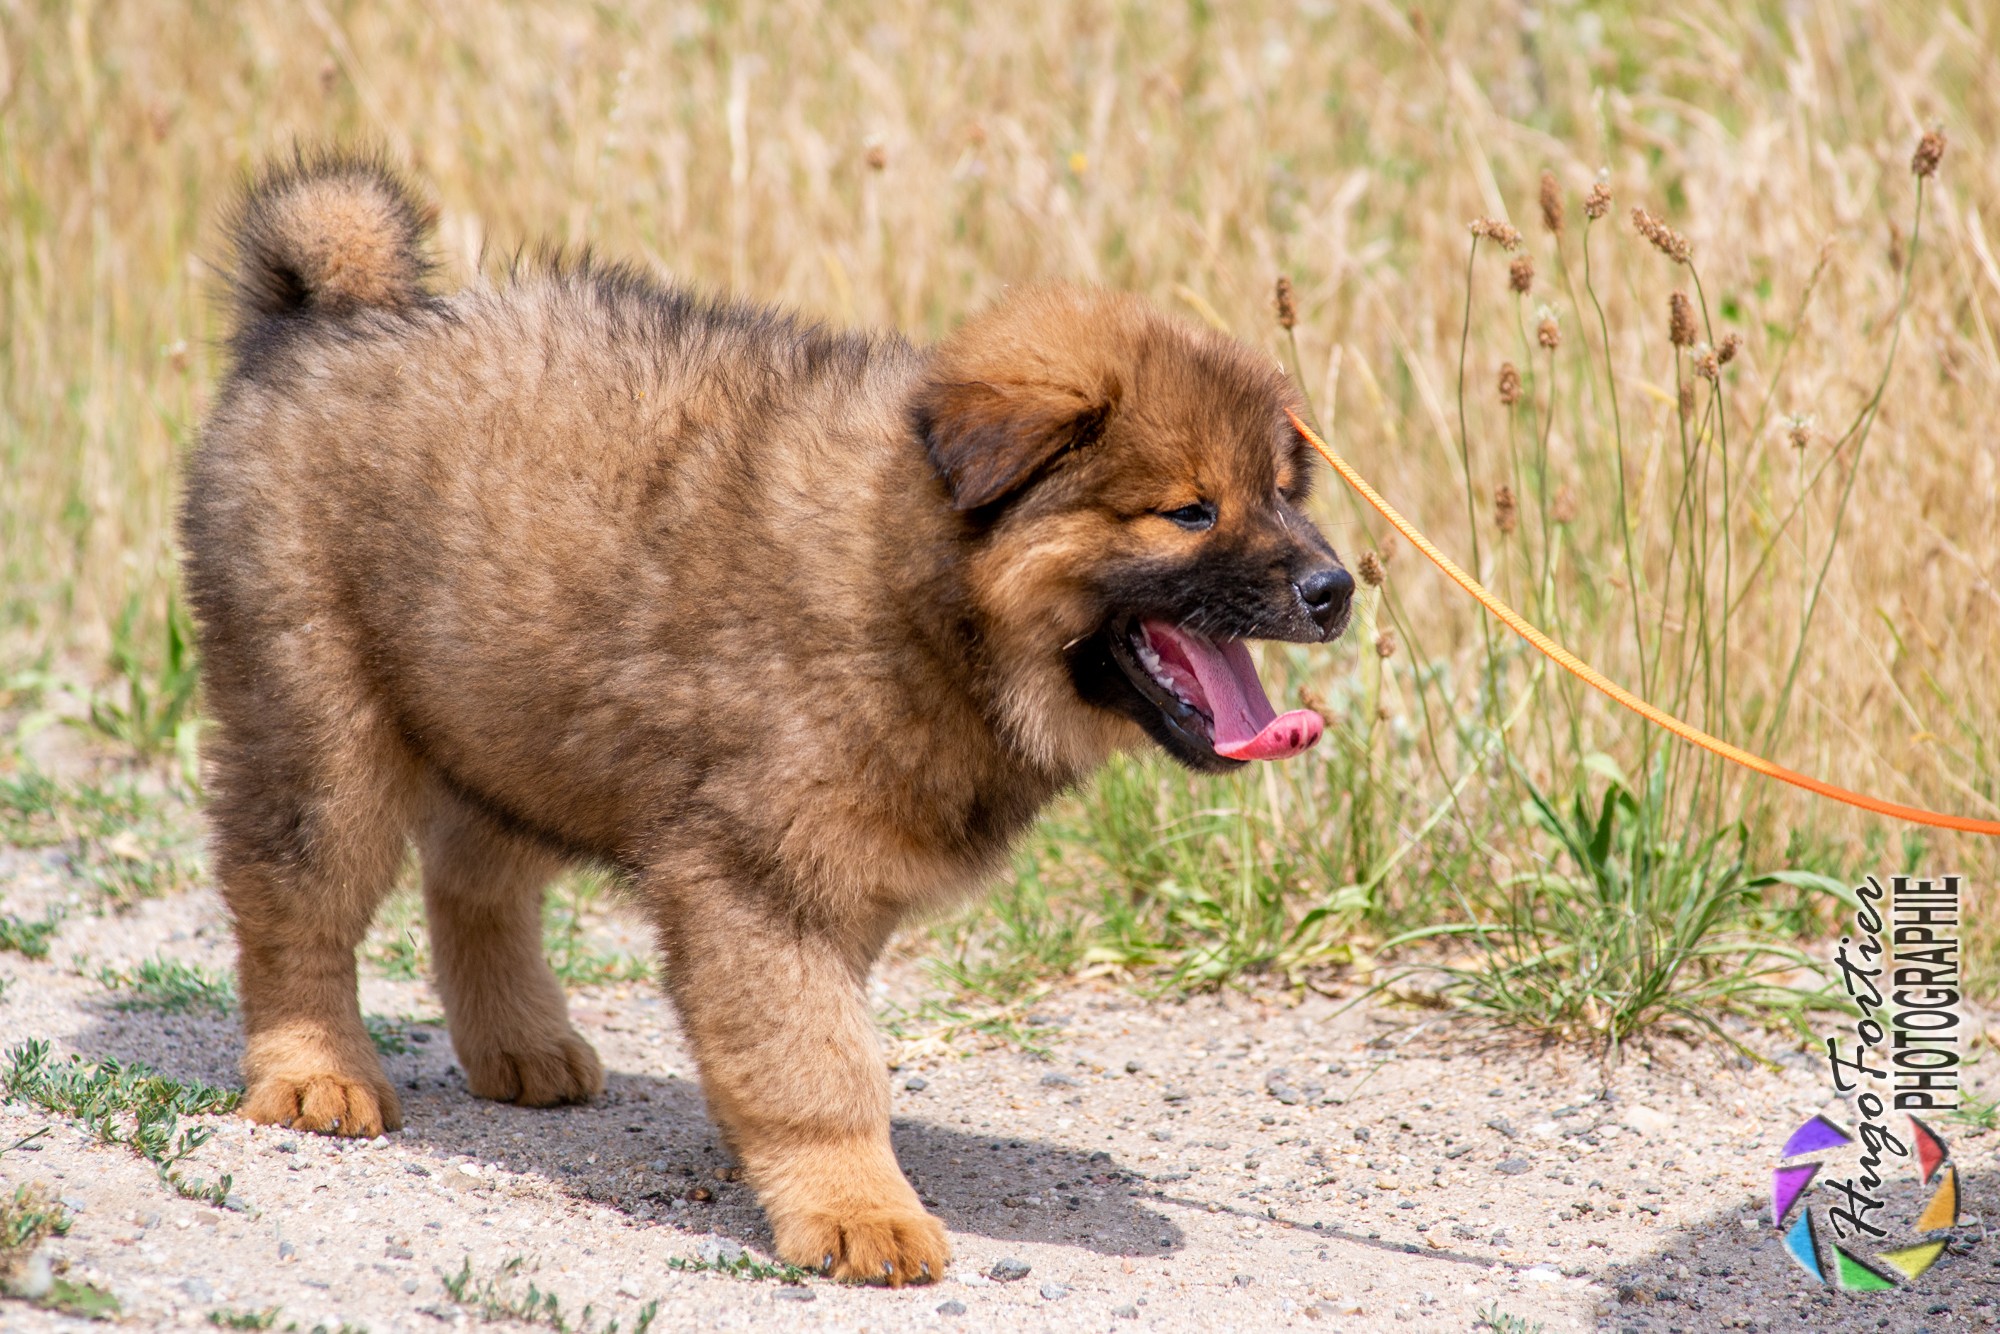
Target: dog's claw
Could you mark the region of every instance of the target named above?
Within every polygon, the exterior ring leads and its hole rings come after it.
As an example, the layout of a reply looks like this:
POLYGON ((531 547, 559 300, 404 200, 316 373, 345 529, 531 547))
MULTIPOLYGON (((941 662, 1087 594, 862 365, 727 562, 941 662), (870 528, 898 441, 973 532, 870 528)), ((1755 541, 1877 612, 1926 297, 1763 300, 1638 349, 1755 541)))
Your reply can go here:
POLYGON ((834 1260, 834 1256, 830 1251, 824 1254, 821 1267, 823 1272, 830 1271, 833 1266, 834 1260))
POLYGON ((931 1268, 928 1261, 920 1262, 920 1274, 927 1279, 931 1276, 931 1268))
POLYGON ((886 1276, 893 1278, 895 1272, 893 1262, 885 1259, 882 1263, 883 1270, 886 1276))

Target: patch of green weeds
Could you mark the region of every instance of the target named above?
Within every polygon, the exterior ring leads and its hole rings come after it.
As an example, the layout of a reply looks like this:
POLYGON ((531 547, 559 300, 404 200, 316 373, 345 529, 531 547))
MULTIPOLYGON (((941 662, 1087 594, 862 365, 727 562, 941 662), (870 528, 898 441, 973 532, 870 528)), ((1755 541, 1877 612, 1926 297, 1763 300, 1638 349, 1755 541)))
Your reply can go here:
POLYGON ((414 885, 415 864, 405 866, 402 885, 385 902, 371 930, 366 950, 368 956, 384 976, 401 981, 420 981, 428 974, 430 967, 430 948, 421 897, 414 885))
POLYGON ((88 782, 62 783, 32 768, 0 776, 0 841, 19 847, 46 847, 70 841, 109 838, 136 825, 158 818, 158 803, 127 778, 104 783, 88 782))
POLYGON ((46 1187, 38 1183, 25 1183, 16 1187, 11 1197, 0 1196, 0 1273, 5 1271, 36 1248, 48 1237, 66 1235, 71 1225, 71 1218, 67 1210, 50 1195, 46 1187))
POLYGON ((59 928, 64 915, 60 907, 51 907, 40 921, 31 921, 12 914, 0 914, 0 949, 12 950, 32 959, 46 958, 49 952, 49 941, 59 928))
POLYGON ((156 644, 145 643, 145 597, 133 593, 112 628, 111 686, 91 696, 85 721, 88 729, 147 758, 175 755, 181 759, 184 777, 192 780, 197 720, 194 709, 198 670, 190 620, 180 600, 170 589, 156 644))
POLYGON ((986 900, 934 929, 937 976, 955 990, 990 1005, 1011 1002, 1059 975, 1102 972, 1145 977, 1163 991, 1205 990, 1258 974, 1287 982, 1352 961, 1355 933, 1377 904, 1380 879, 1351 881, 1350 847, 1298 822, 1299 810, 1275 793, 1264 775, 1195 780, 1156 758, 1118 757, 1087 788, 1055 805, 1014 858, 1013 875, 986 900))
POLYGON ((173 1014, 204 1010, 224 1015, 236 1007, 236 995, 232 978, 227 973, 209 970, 181 960, 155 957, 128 969, 101 968, 96 979, 107 989, 121 994, 113 1002, 115 1008, 125 1011, 146 1010, 173 1014))
POLYGON ((79 1283, 48 1271, 47 1260, 34 1260, 35 1252, 48 1237, 66 1235, 71 1225, 71 1215, 40 1182, 18 1185, 10 1196, 0 1195, 0 1289, 18 1292, 21 1299, 46 1310, 87 1319, 109 1320, 119 1314, 119 1303, 113 1295, 90 1284, 79 1283), (41 1280, 25 1292, 19 1290, 31 1267, 41 1267, 41 1280))
POLYGON ((1740 1047, 1716 1022, 1722 1012, 1786 1012, 1798 1018, 1804 1009, 1832 1004, 1827 994, 1779 984, 1779 976, 1814 965, 1804 952, 1748 928, 1769 886, 1781 883, 1852 898, 1842 884, 1806 872, 1751 874, 1746 860, 1747 832, 1739 822, 1698 837, 1676 835, 1665 828, 1666 814, 1651 793, 1658 790, 1659 774, 1638 794, 1613 778, 1594 807, 1579 791, 1564 810, 1524 777, 1533 817, 1558 850, 1546 865, 1500 880, 1498 903, 1462 904, 1462 921, 1417 928, 1385 942, 1385 949, 1422 941, 1460 943, 1470 958, 1417 967, 1396 976, 1434 971, 1443 977, 1443 997, 1473 1012, 1523 1027, 1580 1036, 1597 1035, 1611 1049, 1665 1019, 1680 1019, 1740 1047))
POLYGON ((1944 1115, 1946 1121, 1981 1131, 1989 1131, 2000 1129, 2000 1100, 1989 1096, 1983 1090, 1969 1089, 1962 1092, 1959 1106, 1944 1115))
POLYGON ((363 1017, 363 1023, 371 1042, 381 1055, 403 1055, 412 1050, 414 1044, 422 1039, 413 1036, 413 1030, 418 1027, 436 1027, 440 1021, 433 1019, 421 1019, 409 1016, 395 1018, 367 1012, 363 1017))
POLYGON ((129 777, 105 782, 60 782, 33 769, 0 776, 0 842, 23 848, 67 847, 62 859, 70 879, 98 894, 111 908, 122 908, 189 887, 200 873, 185 824, 185 812, 176 799, 149 794, 129 777))
POLYGON ((799 1284, 818 1276, 811 1271, 780 1261, 775 1262, 762 1260, 746 1251, 730 1256, 719 1255, 713 1259, 675 1256, 667 1258, 666 1267, 679 1272, 709 1272, 748 1281, 777 1281, 788 1284, 799 1284))
POLYGON ((7 1050, 0 1085, 8 1102, 21 1102, 76 1120, 102 1143, 121 1145, 154 1166, 161 1181, 178 1195, 221 1206, 229 1200, 231 1178, 225 1174, 213 1183, 183 1175, 178 1166, 213 1136, 208 1127, 181 1128, 179 1117, 219 1114, 234 1109, 240 1094, 194 1082, 182 1083, 162 1076, 142 1065, 121 1063, 113 1059, 91 1062, 73 1054, 66 1062, 52 1061, 49 1042, 35 1038, 7 1050))
POLYGON ((610 889, 610 877, 601 871, 582 871, 566 877, 548 890, 543 905, 544 949, 557 976, 566 986, 589 986, 644 982, 651 977, 651 969, 644 959, 620 953, 607 953, 596 948, 586 934, 586 917, 600 911, 610 889))
MULTIPOLYGON (((548 1328, 562 1334, 618 1334, 620 1323, 614 1319, 599 1325, 593 1323, 594 1307, 587 1304, 572 1322, 556 1293, 542 1290, 530 1279, 521 1287, 524 1258, 516 1256, 504 1262, 493 1275, 476 1277, 469 1255, 456 1274, 438 1273, 450 1300, 470 1310, 483 1322, 509 1321, 548 1328)), ((632 1334, 647 1334, 657 1314, 657 1299, 640 1308, 633 1318, 632 1334)))
POLYGON ((218 1309, 210 1311, 206 1318, 209 1324, 219 1328, 237 1330, 268 1330, 273 1328, 281 1309, 276 1305, 258 1311, 218 1309))
POLYGON ((1496 1334, 1542 1334, 1545 1328, 1544 1322, 1532 1322, 1523 1317, 1501 1311, 1497 1303, 1481 1308, 1477 1315, 1477 1328, 1496 1334))
POLYGON ((198 864, 159 842, 148 846, 119 838, 103 844, 87 845, 82 856, 72 860, 70 869, 81 882, 98 892, 115 909, 126 909, 143 900, 158 898, 192 887, 198 877, 198 864))
POLYGON ((953 1047, 970 1035, 993 1045, 1012 1047, 1028 1055, 1046 1060, 1052 1054, 1027 1011, 1048 989, 1023 992, 1003 1001, 982 1003, 971 997, 980 980, 955 976, 948 961, 934 962, 932 971, 958 989, 960 998, 950 1000, 929 996, 913 1008, 891 1001, 877 1015, 884 1032, 897 1042, 920 1047, 953 1047))

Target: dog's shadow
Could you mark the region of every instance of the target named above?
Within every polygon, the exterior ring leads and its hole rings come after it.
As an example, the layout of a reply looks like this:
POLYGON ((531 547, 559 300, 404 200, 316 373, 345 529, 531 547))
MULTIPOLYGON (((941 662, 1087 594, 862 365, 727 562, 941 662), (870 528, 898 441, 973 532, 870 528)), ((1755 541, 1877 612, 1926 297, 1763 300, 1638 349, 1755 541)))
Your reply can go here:
MULTIPOLYGON (((536 1110, 485 1101, 468 1094, 442 1027, 401 1028, 383 1063, 403 1102, 404 1124, 398 1142, 420 1149, 449 1184, 478 1189, 477 1178, 453 1175, 467 1159, 543 1179, 570 1196, 695 1236, 714 1233, 770 1253, 771 1235, 751 1189, 737 1180, 693 1079, 612 1069, 603 1095, 588 1105, 536 1110)), ((1112 1256, 1170 1256, 1183 1249, 1184 1230, 1139 1198, 1140 1176, 1108 1154, 1021 1135, 975 1133, 923 1118, 919 1110, 892 1125, 897 1157, 921 1197, 951 1230, 1001 1242, 1024 1241, 1073 1246, 1112 1256)), ((104 1006, 73 1041, 78 1051, 143 1063, 172 1078, 235 1087, 242 1042, 234 1017, 123 1012, 104 1006)), ((260 1139, 256 1152, 276 1153, 275 1140, 260 1139)))

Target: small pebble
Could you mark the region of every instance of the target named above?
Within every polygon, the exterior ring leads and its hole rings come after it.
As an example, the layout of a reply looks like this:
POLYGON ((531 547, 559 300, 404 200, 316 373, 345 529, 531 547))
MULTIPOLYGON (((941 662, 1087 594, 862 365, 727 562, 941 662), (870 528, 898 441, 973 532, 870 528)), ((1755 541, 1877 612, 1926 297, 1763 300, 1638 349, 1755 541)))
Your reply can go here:
POLYGON ((936 1309, 938 1314, 946 1316, 961 1316, 966 1314, 967 1308, 963 1302, 956 1299, 950 1299, 940 1304, 936 1309))
POLYGON ((281 1260, 289 1259, 296 1255, 296 1248, 293 1242, 287 1241, 281 1241, 278 1247, 278 1255, 281 1260))
POLYGON ((1069 1294, 1069 1288, 1057 1282, 1049 1282, 1040 1286, 1039 1293, 1044 1300, 1053 1301, 1061 1300, 1069 1294))
POLYGON ((1125 1072, 1129 1074, 1138 1074, 1143 1068, 1140 1062, 1135 1059, 1126 1061, 1124 1067, 1125 1072))
POLYGON ((1524 1174, 1531 1170, 1532 1164, 1525 1158, 1514 1157, 1500 1161, 1495 1166, 1495 1170, 1501 1174, 1513 1176, 1524 1174))
POLYGON ((1 1285, 9 1295, 30 1301, 38 1301, 48 1296, 53 1289, 54 1277, 50 1260, 44 1252, 37 1251, 16 1265, 11 1276, 1 1285))
POLYGON ((808 1302, 816 1300, 817 1294, 809 1288, 795 1285, 777 1287, 774 1292, 774 1296, 778 1299, 799 1302, 808 1302))
POLYGON ((1070 1076, 1057 1072, 1052 1072, 1042 1076, 1039 1083, 1045 1087, 1077 1087, 1077 1081, 1070 1076))
POLYGON ((703 1264, 713 1267, 720 1266, 734 1266, 743 1260, 745 1253, 741 1245, 731 1240, 711 1235, 702 1239, 696 1246, 696 1255, 703 1264))
POLYGON ((1114 1308, 1111 1314, 1117 1319, 1136 1320, 1139 1314, 1136 1307, 1130 1304, 1114 1308))
POLYGON ((904 1082, 904 1089, 911 1092, 921 1092, 928 1087, 928 1081, 920 1076, 912 1076, 904 1082))
POLYGON ((1232 1281, 1235 1286, 1241 1288, 1247 1288, 1255 1282, 1254 1276, 1246 1273, 1239 1273, 1234 1275, 1232 1281))
POLYGON ((1005 1257, 995 1262, 988 1272, 990 1277, 998 1281, 1007 1282, 1016 1281, 1026 1277, 1030 1272, 1031 1266, 1020 1259, 1012 1257, 1005 1257))

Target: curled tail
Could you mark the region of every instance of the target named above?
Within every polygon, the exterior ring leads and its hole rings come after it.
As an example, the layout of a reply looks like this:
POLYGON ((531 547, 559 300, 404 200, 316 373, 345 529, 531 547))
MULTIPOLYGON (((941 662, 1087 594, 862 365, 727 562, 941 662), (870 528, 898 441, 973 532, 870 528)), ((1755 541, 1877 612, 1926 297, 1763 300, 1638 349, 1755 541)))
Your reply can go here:
POLYGON ((229 276, 234 329, 239 333, 267 317, 303 312, 341 314, 363 307, 402 308, 422 300, 430 267, 423 248, 433 217, 395 173, 377 158, 328 153, 316 156, 299 153, 290 162, 268 168, 250 187, 232 219, 233 263, 229 276))

